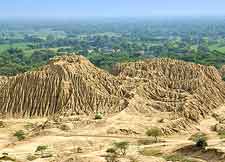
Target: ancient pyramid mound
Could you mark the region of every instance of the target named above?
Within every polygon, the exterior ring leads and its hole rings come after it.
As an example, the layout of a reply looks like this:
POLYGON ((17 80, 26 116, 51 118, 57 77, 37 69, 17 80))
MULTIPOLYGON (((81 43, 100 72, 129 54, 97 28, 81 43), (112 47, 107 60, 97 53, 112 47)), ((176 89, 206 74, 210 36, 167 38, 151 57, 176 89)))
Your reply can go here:
POLYGON ((85 113, 108 112, 118 112, 125 108, 126 103, 123 97, 126 93, 121 86, 121 82, 109 74, 97 68, 86 59, 80 56, 63 56, 65 57, 56 58, 50 61, 49 64, 43 67, 39 71, 29 72, 24 74, 9 78, 7 82, 0 86, 0 111, 2 115, 18 117, 45 116, 49 116, 58 113, 73 113, 80 114, 85 113))
POLYGON ((151 106, 158 110, 167 111, 171 111, 181 113, 190 119, 197 120, 201 117, 207 115, 209 112, 225 102, 225 83, 223 82, 219 73, 215 67, 209 66, 198 65, 191 63, 187 63, 187 62, 168 59, 153 59, 139 62, 120 64, 114 69, 114 73, 120 76, 124 76, 132 78, 138 78, 140 83, 138 83, 137 94, 143 97, 147 100, 151 100, 151 106))
POLYGON ((225 84, 222 80, 219 72, 213 67, 198 65, 170 59, 155 59, 137 62, 126 63, 117 65, 114 70, 115 76, 97 68, 82 56, 65 56, 52 59, 49 64, 43 67, 39 70, 8 78, 0 77, 0 112, 2 116, 21 117, 50 116, 58 113, 63 114, 93 114, 97 112, 110 113, 116 113, 125 110, 144 112, 163 112, 172 114, 174 120, 167 127, 174 127, 178 124, 185 127, 188 121, 198 121, 208 115, 219 106, 225 103, 225 84))

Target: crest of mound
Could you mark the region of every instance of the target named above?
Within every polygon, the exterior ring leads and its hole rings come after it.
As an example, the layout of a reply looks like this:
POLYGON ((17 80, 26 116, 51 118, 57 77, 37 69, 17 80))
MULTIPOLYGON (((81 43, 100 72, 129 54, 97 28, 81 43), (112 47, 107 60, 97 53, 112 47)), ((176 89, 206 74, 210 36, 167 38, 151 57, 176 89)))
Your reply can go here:
POLYGON ((48 64, 37 71, 30 72, 12 77, 4 85, 0 90, 0 110, 2 115, 20 117, 43 116, 49 116, 58 113, 65 113, 86 114, 100 112, 117 112, 122 110, 125 105, 125 101, 122 96, 127 92, 120 87, 121 83, 116 78, 92 65, 87 59, 81 56, 64 56, 62 57, 54 58, 48 64))

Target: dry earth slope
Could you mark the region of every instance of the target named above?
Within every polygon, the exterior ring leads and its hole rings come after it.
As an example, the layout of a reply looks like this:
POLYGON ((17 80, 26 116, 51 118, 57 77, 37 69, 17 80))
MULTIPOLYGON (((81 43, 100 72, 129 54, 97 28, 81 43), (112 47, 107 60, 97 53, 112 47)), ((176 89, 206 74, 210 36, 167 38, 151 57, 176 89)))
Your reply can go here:
POLYGON ((119 113, 123 111, 137 111, 141 113, 151 112, 156 113, 158 112, 168 114, 168 122, 159 125, 166 135, 186 128, 194 123, 199 121, 209 115, 222 104, 224 104, 225 98, 225 84, 222 80, 219 72, 213 67, 200 65, 169 59, 154 59, 136 62, 126 63, 115 66, 113 75, 97 68, 85 58, 81 56, 63 56, 51 60, 49 64, 36 71, 18 75, 10 78, 0 77, 0 113, 2 117, 39 117, 50 116, 54 114, 66 115, 77 114, 94 114, 98 112, 107 113, 119 113))

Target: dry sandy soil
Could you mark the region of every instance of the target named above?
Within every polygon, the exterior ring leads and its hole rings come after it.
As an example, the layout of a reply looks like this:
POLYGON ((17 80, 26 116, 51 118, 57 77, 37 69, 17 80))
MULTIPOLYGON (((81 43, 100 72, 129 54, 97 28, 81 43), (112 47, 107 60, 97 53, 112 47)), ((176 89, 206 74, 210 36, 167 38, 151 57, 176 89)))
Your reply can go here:
MULTIPOLYGON (((138 141, 151 138, 145 136, 145 132, 148 126, 146 123, 156 123, 160 118, 160 113, 154 116, 139 114, 135 114, 124 111, 120 113, 108 116, 103 116, 103 119, 95 120, 93 116, 70 116, 59 120, 43 118, 41 119, 11 119, 3 120, 4 125, 0 130, 0 148, 1 158, 5 153, 9 154, 7 156, 19 162, 31 161, 32 160, 28 158, 32 155, 37 158, 32 161, 37 162, 105 162, 105 157, 107 148, 110 148, 114 142, 123 141, 127 141, 130 143, 128 151, 126 156, 120 158, 121 162, 131 161, 150 162, 179 161, 184 162, 206 161, 209 162, 222 162, 225 149, 224 144, 225 146, 224 140, 219 137, 216 132, 212 131, 212 126, 215 126, 218 122, 216 118, 210 117, 203 120, 193 128, 184 133, 168 136, 161 137, 161 142, 149 144, 147 145, 139 144, 138 141), (188 140, 191 135, 197 132, 202 132, 206 133, 209 139, 208 142, 209 145, 206 151, 201 151, 191 146, 195 144, 192 141, 188 140), (35 153, 37 146, 45 145, 49 147, 43 153, 47 157, 41 157, 35 153), (25 133, 25 139, 19 141, 14 135, 17 130, 23 130, 25 133), (179 159, 168 159, 170 155, 179 156, 179 159), (49 154, 53 157, 48 157, 49 154)), ((220 114, 224 108, 223 106, 218 111, 220 114)))
POLYGON ((165 59, 154 59, 128 63, 118 64, 111 74, 96 67, 84 57, 75 55, 54 58, 46 65, 36 71, 29 72, 11 77, 0 77, 0 162, 10 161, 25 162, 29 161, 40 162, 167 162, 225 162, 225 153, 224 140, 220 137, 225 137, 225 110, 223 106, 225 102, 225 83, 222 79, 220 72, 214 67, 195 64, 177 60, 165 59), (129 142, 127 153, 119 156, 117 149, 116 160, 105 160, 114 154, 105 151, 121 141, 129 142), (192 135, 203 132, 208 138, 208 146, 204 149, 200 149, 189 139, 192 135), (156 127, 163 135, 157 143, 153 142, 154 138, 146 137, 146 131, 156 127), (96 115, 103 118, 95 119, 96 115))

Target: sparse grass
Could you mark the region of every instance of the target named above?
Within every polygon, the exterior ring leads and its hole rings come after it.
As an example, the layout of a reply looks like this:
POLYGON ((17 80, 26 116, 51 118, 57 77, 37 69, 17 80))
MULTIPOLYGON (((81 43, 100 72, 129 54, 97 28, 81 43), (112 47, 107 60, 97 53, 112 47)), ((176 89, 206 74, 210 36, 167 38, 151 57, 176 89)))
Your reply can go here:
POLYGON ((37 159, 38 158, 34 155, 31 155, 31 154, 27 156, 27 160, 32 161, 37 159))
POLYGON ((149 145, 155 143, 155 140, 153 139, 139 139, 137 142, 138 145, 149 145))
POLYGON ((145 148, 138 152, 142 155, 145 156, 154 156, 158 157, 162 155, 161 151, 158 149, 154 149, 151 147, 147 148, 145 148))
POLYGON ((28 130, 33 128, 34 126, 34 124, 32 123, 28 123, 23 127, 28 130))
POLYGON ((172 154, 174 155, 167 155, 163 156, 164 159, 168 161, 175 162, 198 162, 195 160, 193 160, 186 157, 182 155, 176 154, 172 154))
POLYGON ((26 138, 25 134, 23 130, 20 130, 16 132, 13 136, 14 136, 20 141, 25 139, 26 138))

